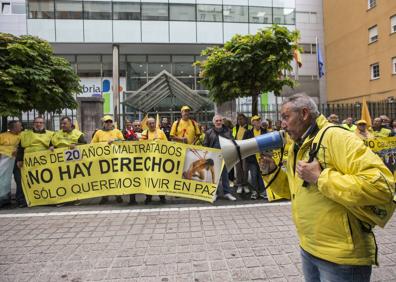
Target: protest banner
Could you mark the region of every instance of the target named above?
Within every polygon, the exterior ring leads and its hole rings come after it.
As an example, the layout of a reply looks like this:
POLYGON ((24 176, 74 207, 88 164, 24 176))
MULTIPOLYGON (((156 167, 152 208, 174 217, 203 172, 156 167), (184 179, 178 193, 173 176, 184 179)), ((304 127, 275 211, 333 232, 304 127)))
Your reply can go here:
POLYGON ((157 140, 157 141, 114 142, 110 145, 106 143, 100 143, 78 146, 74 150, 60 149, 25 154, 22 172, 22 180, 24 192, 29 206, 47 205, 102 196, 136 194, 163 195, 183 197, 212 202, 214 198, 224 163, 220 150, 210 148, 157 140))
POLYGON ((369 148, 379 156, 380 156, 386 166, 391 170, 395 177, 396 169, 396 137, 376 137, 378 138, 373 138, 365 140, 364 141, 365 145, 369 147, 369 148))

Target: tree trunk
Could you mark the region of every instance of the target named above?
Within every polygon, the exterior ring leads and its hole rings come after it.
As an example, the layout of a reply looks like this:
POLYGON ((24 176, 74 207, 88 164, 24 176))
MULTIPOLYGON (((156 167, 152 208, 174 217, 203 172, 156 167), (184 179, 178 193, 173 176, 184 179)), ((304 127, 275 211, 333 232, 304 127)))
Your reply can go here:
POLYGON ((6 132, 7 130, 7 116, 2 116, 1 119, 1 130, 0 132, 6 132))
POLYGON ((253 94, 252 97, 252 116, 257 115, 258 115, 258 96, 257 94, 253 94))

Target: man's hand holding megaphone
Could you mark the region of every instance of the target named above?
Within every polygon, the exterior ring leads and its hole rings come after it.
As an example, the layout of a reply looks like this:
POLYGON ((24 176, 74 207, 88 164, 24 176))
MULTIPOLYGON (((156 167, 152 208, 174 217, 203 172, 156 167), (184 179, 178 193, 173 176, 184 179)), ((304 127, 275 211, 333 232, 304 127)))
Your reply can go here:
POLYGON ((271 152, 265 152, 260 154, 259 166, 261 171, 262 175, 268 175, 272 173, 276 170, 277 166, 274 160, 271 152))

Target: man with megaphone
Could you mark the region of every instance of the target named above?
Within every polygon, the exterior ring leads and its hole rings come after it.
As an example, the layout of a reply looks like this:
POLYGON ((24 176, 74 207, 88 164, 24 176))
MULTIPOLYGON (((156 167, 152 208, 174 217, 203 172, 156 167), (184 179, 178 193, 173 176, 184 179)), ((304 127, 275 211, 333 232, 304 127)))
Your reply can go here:
POLYGON ((290 147, 285 171, 276 165, 270 157, 264 155, 260 160, 260 170, 268 172, 264 179, 275 194, 291 200, 293 220, 296 226, 300 242, 303 270, 306 281, 369 281, 373 264, 377 264, 377 249, 371 222, 363 221, 364 213, 362 207, 374 207, 391 204, 394 191, 394 180, 392 174, 378 157, 358 138, 352 133, 328 122, 324 116, 319 114, 316 103, 309 96, 297 94, 283 100, 281 111, 282 125, 293 141, 290 147))

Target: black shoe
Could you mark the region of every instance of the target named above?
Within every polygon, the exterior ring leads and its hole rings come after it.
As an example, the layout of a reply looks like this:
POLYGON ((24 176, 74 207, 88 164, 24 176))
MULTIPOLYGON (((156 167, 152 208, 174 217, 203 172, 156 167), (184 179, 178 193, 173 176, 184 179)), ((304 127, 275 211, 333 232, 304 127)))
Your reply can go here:
POLYGON ((145 205, 147 205, 152 202, 152 198, 150 197, 146 197, 145 201, 145 205))
POLYGON ((137 205, 138 204, 136 200, 137 199, 130 199, 128 205, 137 205))
POLYGON ((103 196, 105 197, 102 197, 100 202, 98 203, 101 205, 106 204, 110 201, 109 200, 107 196, 103 196))
POLYGON ((116 196, 116 202, 119 203, 123 203, 123 198, 120 196, 116 196))
POLYGON ((17 204, 18 208, 23 208, 27 207, 27 204, 25 203, 19 203, 17 204))

